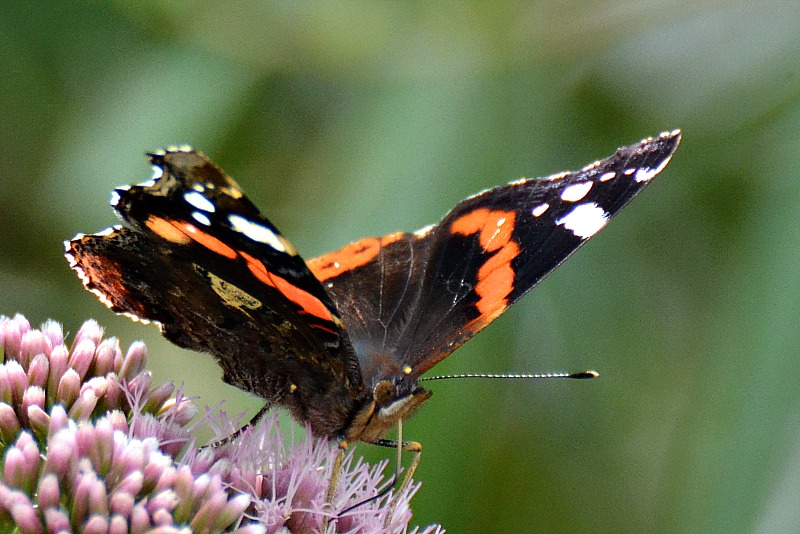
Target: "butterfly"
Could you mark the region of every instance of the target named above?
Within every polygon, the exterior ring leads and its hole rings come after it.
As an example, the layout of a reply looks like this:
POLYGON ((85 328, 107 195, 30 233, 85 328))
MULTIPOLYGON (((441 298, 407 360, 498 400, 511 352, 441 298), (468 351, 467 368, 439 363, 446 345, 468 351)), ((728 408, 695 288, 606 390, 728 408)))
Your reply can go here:
POLYGON ((386 445, 383 435, 418 410, 432 395, 418 383, 422 375, 488 325, 594 235, 665 167, 681 140, 677 129, 617 150, 612 156, 578 170, 536 179, 522 179, 478 193, 458 203, 439 223, 413 232, 360 239, 335 251, 307 261, 245 195, 239 185, 203 154, 186 145, 148 154, 154 171, 151 181, 114 190, 112 205, 126 224, 91 235, 79 235, 65 243, 67 259, 85 284, 110 309, 138 320, 157 322, 166 338, 181 347, 213 355, 222 369, 224 382, 263 398, 268 406, 282 406, 316 435, 386 445))

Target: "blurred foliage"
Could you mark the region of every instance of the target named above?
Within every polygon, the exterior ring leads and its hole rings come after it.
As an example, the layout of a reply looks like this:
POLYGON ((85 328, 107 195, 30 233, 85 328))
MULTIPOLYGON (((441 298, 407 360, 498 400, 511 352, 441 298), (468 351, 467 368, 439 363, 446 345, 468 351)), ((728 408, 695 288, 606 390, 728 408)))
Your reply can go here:
MULTIPOLYGON (((212 358, 181 351, 164 342, 154 329, 116 318, 83 289, 62 258, 61 241, 76 233, 97 231, 115 222, 106 200, 112 187, 148 178, 144 151, 184 141, 202 149, 235 177, 274 223, 310 258, 364 235, 419 228, 436 220, 465 195, 526 175, 540 175, 582 166, 642 137, 679 126, 685 141, 662 176, 595 240, 490 328, 437 368, 436 373, 578 370, 595 367, 603 376, 593 382, 437 382, 434 400, 406 426, 406 435, 426 446, 418 476, 425 483, 414 503, 419 523, 441 522, 452 532, 662 532, 799 531, 800 525, 800 375, 797 371, 800 329, 800 4, 774 1, 574 0, 563 2, 4 2, 0 9, 0 125, 0 313, 24 312, 35 323, 54 316, 73 332, 85 318, 94 317, 125 342, 145 338, 158 379, 183 381, 209 405, 225 399, 228 411, 257 410, 259 401, 222 384, 212 358)), ((387 451, 361 446, 373 458, 385 457, 387 451)))

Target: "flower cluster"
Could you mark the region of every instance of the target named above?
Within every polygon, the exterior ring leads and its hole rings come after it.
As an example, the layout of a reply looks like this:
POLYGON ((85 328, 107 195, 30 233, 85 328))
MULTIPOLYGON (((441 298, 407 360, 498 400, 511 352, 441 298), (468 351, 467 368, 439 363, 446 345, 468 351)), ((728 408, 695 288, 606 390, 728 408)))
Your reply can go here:
MULTIPOLYGON (((103 329, 90 320, 76 334, 70 350, 66 347, 60 325, 50 321, 35 331, 23 316, 0 317, 0 426, 1 475, 0 482, 0 531, 41 532, 241 532, 319 532, 328 518, 328 532, 387 533, 406 532, 411 516, 409 501, 420 485, 412 483, 391 507, 392 493, 335 518, 325 496, 338 449, 325 441, 308 437, 288 446, 274 414, 267 415, 257 427, 248 429, 235 441, 219 448, 196 448, 190 430, 198 409, 170 384, 153 385, 146 365, 146 348, 137 342, 123 355, 116 338, 103 339, 103 329)), ((349 454, 344 459, 333 508, 341 510, 376 495, 384 483, 385 462, 371 467, 349 454)), ((229 429, 233 423, 220 414, 207 413, 196 423, 229 429)), ((428 527, 423 533, 443 532, 439 527, 428 527)))

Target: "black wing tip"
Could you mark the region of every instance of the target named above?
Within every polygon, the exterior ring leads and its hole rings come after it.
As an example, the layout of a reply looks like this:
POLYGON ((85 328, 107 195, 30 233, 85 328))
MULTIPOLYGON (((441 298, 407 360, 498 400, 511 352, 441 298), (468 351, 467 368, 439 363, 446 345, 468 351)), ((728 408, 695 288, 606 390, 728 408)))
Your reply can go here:
POLYGON ((627 167, 624 172, 629 175, 634 175, 637 182, 646 183, 660 173, 670 161, 681 140, 682 134, 680 128, 660 133, 657 137, 650 137, 643 139, 638 143, 621 148, 605 161, 624 161, 627 167))
POLYGON ((679 129, 675 129, 670 131, 665 131, 661 133, 655 138, 648 138, 641 141, 642 145, 649 146, 666 155, 670 155, 677 149, 682 137, 682 131, 679 129))

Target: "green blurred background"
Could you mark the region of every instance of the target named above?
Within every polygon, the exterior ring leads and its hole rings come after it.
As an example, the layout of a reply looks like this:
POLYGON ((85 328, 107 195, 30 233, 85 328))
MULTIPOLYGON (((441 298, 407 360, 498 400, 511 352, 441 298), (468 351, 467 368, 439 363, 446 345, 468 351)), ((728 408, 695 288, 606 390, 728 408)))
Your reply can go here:
MULTIPOLYGON (((259 401, 223 384, 212 359, 170 347, 155 330, 114 316, 85 291, 62 257, 62 240, 116 222, 107 201, 112 187, 149 178, 144 152, 173 143, 191 143, 222 165, 305 256, 321 254, 362 236, 417 228, 436 221, 464 196, 513 179, 574 169, 661 130, 683 128, 684 142, 664 174, 597 238, 482 334, 435 369, 436 373, 598 370, 602 378, 591 382, 449 382, 433 384, 435 398, 404 428, 426 447, 417 477, 425 484, 413 503, 418 523, 442 522, 452 533, 561 531, 775 532, 800 530, 800 273, 800 3, 760 1, 574 1, 560 2, 5 2, 0 9, 0 126, 0 313, 24 312, 35 324, 53 316, 73 332, 85 318, 95 317, 126 344, 145 338, 157 379, 182 381, 208 405, 225 399, 228 412, 257 411, 259 401)), ((392 454, 363 444, 358 450, 377 460, 392 454)))

